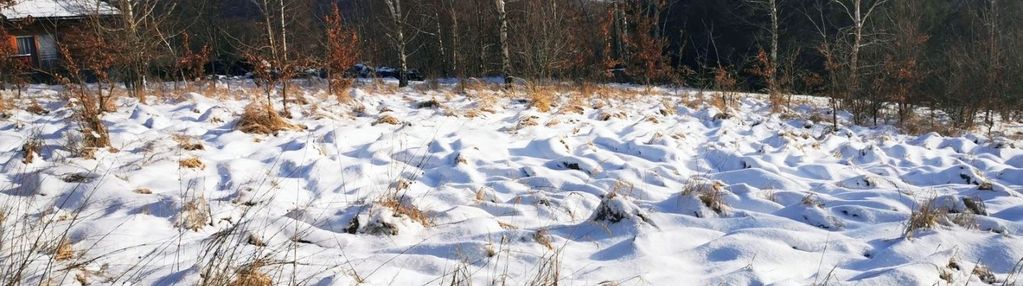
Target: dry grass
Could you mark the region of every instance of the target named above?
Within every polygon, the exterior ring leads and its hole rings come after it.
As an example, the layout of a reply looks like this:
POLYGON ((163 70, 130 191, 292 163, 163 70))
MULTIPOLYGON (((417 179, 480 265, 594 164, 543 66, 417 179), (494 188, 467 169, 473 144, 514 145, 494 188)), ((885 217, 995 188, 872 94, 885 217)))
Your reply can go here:
POLYGON ((979 226, 976 219, 976 215, 971 213, 956 213, 954 214, 948 214, 948 217, 951 222, 965 229, 975 229, 979 228, 979 226))
POLYGON ((375 125, 384 124, 397 125, 401 124, 400 120, 393 116, 391 115, 385 114, 381 116, 372 124, 375 125))
POLYGON ((920 205, 918 209, 912 212, 907 222, 903 235, 904 238, 911 238, 916 231, 924 229, 931 229, 938 225, 941 219, 947 215, 948 211, 943 208, 937 208, 934 204, 934 199, 929 199, 920 205))
POLYGON ((560 277, 562 262, 560 254, 560 251, 554 251, 547 255, 542 256, 536 264, 536 268, 535 271, 525 285, 532 286, 553 286, 560 285, 560 277))
POLYGON ((202 194, 197 198, 195 198, 185 203, 181 209, 181 213, 179 219, 178 226, 191 231, 198 231, 208 225, 210 220, 210 212, 209 205, 206 199, 202 194))
POLYGON ((261 103, 257 101, 254 101, 246 106, 242 115, 236 126, 238 130, 246 133, 270 135, 275 134, 280 131, 289 130, 302 129, 297 126, 290 123, 284 118, 269 108, 265 103, 261 103))
POLYGON ((801 199, 801 203, 805 206, 810 207, 820 208, 824 205, 815 194, 811 193, 809 193, 801 199))
POLYGON ((723 200, 720 192, 715 191, 713 192, 700 193, 699 197, 700 201, 707 207, 714 211, 715 213, 722 214, 727 210, 727 204, 723 200))
POLYGON ((269 286, 273 285, 273 281, 270 276, 260 271, 259 268, 264 264, 258 260, 241 268, 236 274, 234 279, 227 285, 232 286, 269 286))
POLYGON ((628 116, 625 112, 613 110, 603 110, 597 115, 597 119, 601 121, 609 121, 613 119, 626 119, 629 117, 628 116))
POLYGON ((962 130, 957 129, 951 124, 942 124, 936 120, 922 116, 916 115, 911 113, 906 119, 898 124, 904 133, 912 135, 920 135, 932 132, 935 132, 945 136, 957 136, 961 134, 962 130))
POLYGON ((179 161, 179 166, 183 168, 194 169, 205 169, 205 165, 200 159, 196 157, 191 157, 193 158, 183 159, 179 161))
POLYGON ((23 145, 21 150, 23 155, 22 162, 25 164, 31 164, 39 153, 42 143, 39 139, 34 138, 26 141, 23 145))
POLYGON ((83 87, 68 87, 68 91, 72 94, 66 97, 78 100, 74 106, 74 117, 75 121, 79 126, 79 130, 82 135, 81 140, 81 146, 85 149, 96 149, 110 146, 109 134, 101 118, 102 106, 97 97, 88 93, 83 87))
POLYGON ((663 116, 669 116, 676 115, 677 113, 677 108, 676 104, 672 99, 668 97, 664 97, 661 101, 662 108, 658 112, 663 116))
POLYGON ((682 103, 685 106, 690 109, 698 110, 705 104, 704 91, 700 90, 695 94, 687 93, 687 96, 683 98, 682 103))
POLYGON ((182 149, 187 151, 191 151, 204 150, 204 144, 184 135, 173 135, 173 139, 178 145, 182 149))
POLYGON ((492 84, 476 78, 466 78, 468 79, 461 80, 457 88, 460 92, 464 93, 468 93, 469 91, 480 92, 489 92, 500 91, 502 88, 500 84, 492 84))
POLYGON ((554 88, 549 86, 533 85, 527 86, 526 92, 530 103, 530 107, 545 113, 551 111, 555 102, 556 96, 556 92, 554 88))
POLYGON ((54 249, 54 260, 59 261, 64 261, 69 260, 74 258, 74 250, 69 238, 63 238, 54 249))
POLYGON ((377 204, 381 206, 389 209, 395 213, 396 215, 403 216, 410 219, 415 222, 427 227, 432 225, 432 221, 428 215, 412 203, 402 202, 401 197, 397 195, 389 195, 378 201, 377 204))
POLYGON ((432 99, 416 103, 416 108, 419 109, 427 109, 425 108, 434 109, 440 108, 442 107, 441 103, 434 98, 430 98, 432 99))
POLYGON ((11 98, 8 96, 5 97, 3 94, 0 94, 0 119, 5 119, 10 117, 11 115, 9 111, 13 105, 11 102, 10 104, 11 98))
POLYGON ((626 101, 635 99, 647 95, 643 91, 635 89, 615 87, 606 85, 599 85, 593 88, 592 95, 603 100, 611 100, 626 101))
POLYGON ((724 200, 722 195, 724 192, 725 185, 717 181, 709 181, 694 179, 689 179, 681 192, 683 196, 688 196, 695 195, 703 205, 719 214, 725 214, 728 210, 728 205, 724 200))
POLYGON ((989 268, 983 265, 978 263, 970 273, 974 275, 983 282, 987 284, 992 285, 996 283, 997 279, 995 275, 991 272, 989 268))
POLYGON ((552 243, 553 241, 548 229, 544 228, 541 228, 534 232, 533 237, 534 241, 543 246, 549 250, 553 250, 554 248, 552 243))
POLYGON ((579 114, 583 114, 585 110, 585 103, 587 99, 586 95, 580 94, 576 94, 571 96, 566 104, 560 108, 559 113, 564 114, 572 113, 579 114))
POLYGON ((465 111, 464 116, 469 118, 473 118, 478 117, 486 113, 494 113, 496 104, 498 99, 497 93, 489 91, 484 91, 482 92, 476 92, 472 94, 471 99, 475 100, 476 107, 465 111))
POLYGON ((370 83, 361 87, 370 93, 391 94, 395 94, 399 89, 396 85, 388 84, 382 80, 378 79, 375 79, 370 83))
POLYGON ((30 104, 25 110, 34 114, 39 115, 44 115, 50 113, 46 109, 39 104, 37 100, 32 100, 30 104))
POLYGON ((487 190, 486 188, 481 187, 474 192, 474 200, 477 204, 481 204, 485 202, 493 202, 493 200, 489 199, 490 195, 487 190))

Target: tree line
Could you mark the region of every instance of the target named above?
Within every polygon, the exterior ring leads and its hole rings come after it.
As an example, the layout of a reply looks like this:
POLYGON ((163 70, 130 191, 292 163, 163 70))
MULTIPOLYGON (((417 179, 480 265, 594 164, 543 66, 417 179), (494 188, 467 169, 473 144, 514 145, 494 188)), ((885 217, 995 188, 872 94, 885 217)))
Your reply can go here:
POLYGON ((784 110, 794 93, 828 96, 833 110, 849 110, 857 124, 911 121, 918 106, 944 111, 953 127, 967 129, 979 123, 993 125, 995 118, 1023 120, 1023 16, 1023 1, 991 0, 606 0, 122 0, 109 2, 123 12, 113 19, 98 19, 82 34, 99 42, 90 47, 66 47, 72 50, 103 50, 89 56, 115 55, 107 59, 84 58, 77 61, 97 65, 89 68, 111 70, 117 79, 140 89, 150 77, 166 80, 194 80, 208 74, 251 74, 267 88, 267 96, 279 93, 287 98, 287 78, 302 76, 311 68, 330 79, 331 90, 343 90, 351 81, 343 74, 354 64, 394 67, 401 86, 408 85, 407 71, 414 70, 431 78, 503 77, 508 84, 518 81, 622 82, 682 86, 704 89, 733 89, 768 93, 776 110, 784 110))

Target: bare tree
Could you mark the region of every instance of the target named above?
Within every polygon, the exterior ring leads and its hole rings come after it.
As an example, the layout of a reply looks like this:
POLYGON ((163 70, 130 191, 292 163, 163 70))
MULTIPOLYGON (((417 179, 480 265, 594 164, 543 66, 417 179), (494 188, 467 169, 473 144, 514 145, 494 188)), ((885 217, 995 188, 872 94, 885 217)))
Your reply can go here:
POLYGON ((456 10, 455 0, 444 0, 443 3, 451 22, 450 27, 451 42, 450 40, 451 47, 450 60, 451 73, 460 78, 463 76, 463 71, 459 68, 461 51, 459 25, 459 14, 456 10))
POLYGON ((173 47, 169 43, 168 38, 175 36, 176 32, 165 31, 165 22, 175 16, 176 2, 161 0, 119 0, 110 2, 120 11, 111 19, 98 14, 91 18, 92 22, 101 32, 109 34, 103 37, 112 37, 124 49, 118 53, 118 62, 123 74, 123 80, 131 96, 139 98, 143 103, 145 99, 145 90, 149 72, 155 59, 173 51, 173 47))
POLYGON ((829 29, 831 19, 826 16, 826 7, 822 5, 816 5, 817 10, 815 15, 811 12, 806 13, 808 19, 812 22, 821 38, 821 44, 817 47, 825 61, 825 69, 828 74, 827 93, 831 100, 833 128, 838 128, 837 113, 840 107, 839 100, 846 100, 852 102, 855 119, 859 120, 863 114, 862 106, 866 105, 860 95, 860 82, 864 72, 861 63, 861 55, 863 48, 878 45, 882 39, 875 34, 867 34, 866 30, 876 10, 889 0, 830 0, 831 4, 838 7, 840 13, 850 25, 839 28, 836 37, 832 40, 833 34, 829 29))
POLYGON ((860 94, 860 82, 862 74, 861 57, 861 53, 864 47, 877 44, 879 42, 877 37, 868 37, 865 33, 865 28, 872 18, 876 9, 889 1, 887 0, 832 0, 832 2, 841 7, 842 11, 851 23, 851 26, 845 28, 841 33, 847 34, 852 37, 847 59, 848 76, 846 87, 846 92, 851 95, 857 108, 856 113, 856 119, 860 118, 863 110, 858 107, 864 104, 861 99, 858 98, 860 94))
POLYGON ((874 124, 878 124, 878 118, 885 102, 897 104, 897 116, 900 124, 905 123, 906 119, 912 115, 913 103, 923 100, 916 95, 919 86, 923 81, 926 72, 922 64, 924 57, 925 46, 930 38, 922 28, 922 9, 924 2, 917 0, 904 0, 895 3, 888 9, 887 18, 891 42, 883 47, 880 72, 874 81, 874 85, 871 110, 874 124))
POLYGON ((510 37, 515 45, 513 57, 519 65, 515 69, 529 76, 542 79, 550 79, 556 75, 564 74, 571 68, 579 66, 577 62, 582 51, 586 48, 574 33, 578 32, 579 23, 578 8, 568 3, 560 3, 556 1, 536 0, 527 0, 519 2, 523 4, 522 16, 511 23, 516 32, 510 37))

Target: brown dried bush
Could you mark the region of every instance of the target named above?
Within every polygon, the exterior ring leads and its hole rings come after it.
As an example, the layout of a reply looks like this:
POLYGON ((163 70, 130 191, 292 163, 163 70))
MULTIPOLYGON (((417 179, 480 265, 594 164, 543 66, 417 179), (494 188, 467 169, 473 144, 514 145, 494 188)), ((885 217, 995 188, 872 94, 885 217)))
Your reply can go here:
POLYGON ((275 134, 280 131, 299 129, 298 126, 291 124, 284 118, 272 110, 264 103, 254 101, 246 106, 244 111, 236 126, 238 130, 246 133, 257 134, 262 134, 266 135, 275 134))

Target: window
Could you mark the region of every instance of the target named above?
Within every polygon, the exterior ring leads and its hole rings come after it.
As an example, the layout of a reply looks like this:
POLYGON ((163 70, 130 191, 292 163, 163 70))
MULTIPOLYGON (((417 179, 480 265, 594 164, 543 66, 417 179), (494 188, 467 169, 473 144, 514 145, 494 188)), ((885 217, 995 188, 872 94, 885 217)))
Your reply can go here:
POLYGON ((25 37, 16 37, 17 43, 17 47, 18 49, 17 54, 21 56, 26 56, 34 54, 35 47, 34 38, 30 36, 25 37))

